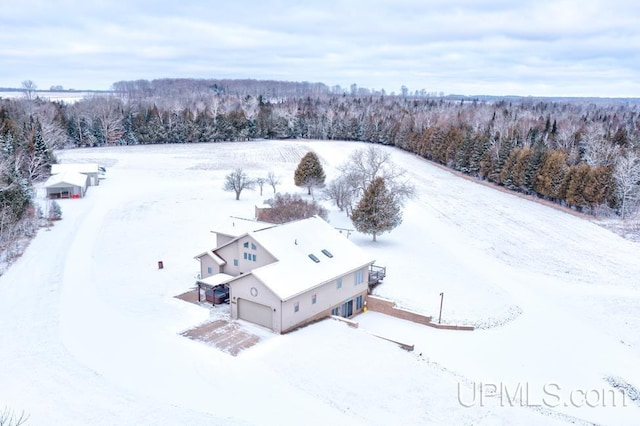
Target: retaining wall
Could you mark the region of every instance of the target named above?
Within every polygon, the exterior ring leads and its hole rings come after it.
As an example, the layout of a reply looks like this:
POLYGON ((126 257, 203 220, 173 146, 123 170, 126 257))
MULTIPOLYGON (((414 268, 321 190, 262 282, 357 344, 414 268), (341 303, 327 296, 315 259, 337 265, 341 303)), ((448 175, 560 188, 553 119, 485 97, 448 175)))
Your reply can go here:
POLYGON ((367 298, 367 309, 402 319, 418 323, 431 327, 439 329, 452 330, 472 331, 475 328, 471 326, 464 326, 432 323, 432 317, 421 314, 402 308, 397 307, 393 301, 388 300, 375 296, 369 295, 367 298))
POLYGON ((432 325, 431 321, 433 317, 424 315, 401 308, 397 307, 394 302, 371 295, 367 297, 367 309, 373 311, 378 312, 402 319, 426 325, 432 325))

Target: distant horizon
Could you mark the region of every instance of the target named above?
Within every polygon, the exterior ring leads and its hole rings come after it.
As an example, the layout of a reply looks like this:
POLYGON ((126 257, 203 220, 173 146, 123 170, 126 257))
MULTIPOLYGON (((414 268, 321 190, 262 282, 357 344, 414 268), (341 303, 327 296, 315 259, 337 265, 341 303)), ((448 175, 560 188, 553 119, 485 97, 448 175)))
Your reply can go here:
MULTIPOLYGON (((640 96, 636 97, 630 96, 572 96, 550 95, 521 95, 517 94, 497 95, 489 93, 475 94, 446 93, 440 94, 430 93, 424 96, 416 96, 415 92, 411 92, 405 97, 444 98, 463 98, 476 99, 485 98, 506 99, 510 98, 535 99, 582 100, 627 100, 640 101, 640 96)), ((36 93, 80 93, 84 92, 95 93, 103 93, 118 92, 112 88, 107 89, 85 88, 67 88, 63 87, 55 88, 38 88, 31 90, 36 93)), ((323 84, 329 88, 333 87, 323 82, 315 81, 312 82, 304 80, 282 80, 250 78, 226 78, 223 80, 241 81, 241 80, 264 81, 271 81, 297 83, 323 84)), ((400 96, 402 95, 394 91, 386 91, 384 88, 380 89, 374 89, 362 86, 357 87, 372 91, 371 94, 379 94, 381 90, 385 90, 385 96, 400 96)), ((27 90, 22 87, 0 87, 0 98, 2 98, 2 92, 21 93, 27 90)), ((163 77, 155 79, 148 79, 148 82, 154 80, 173 79, 208 80, 220 80, 216 78, 195 78, 173 77, 163 77)), ((350 88, 340 86, 347 94, 350 88)), ((147 80, 147 79, 137 79, 138 80, 147 80)))
POLYGON ((421 91, 469 96, 484 93, 496 96, 607 98, 640 98, 640 56, 638 52, 640 3, 623 0, 610 0, 605 3, 595 0, 524 0, 516 3, 499 0, 437 0, 426 2, 415 0, 351 0, 310 0, 302 4, 294 0, 225 2, 213 6, 203 0, 153 3, 146 1, 83 2, 79 0, 52 2, 28 0, 6 4, 0 19, 0 28, 5 38, 0 51, 5 66, 0 69, 0 87, 14 87, 29 79, 42 88, 57 86, 107 91, 115 81, 153 80, 169 75, 198 79, 256 78, 262 80, 323 82, 330 86, 350 87, 353 83, 371 90, 400 93, 404 85, 410 92, 421 91))

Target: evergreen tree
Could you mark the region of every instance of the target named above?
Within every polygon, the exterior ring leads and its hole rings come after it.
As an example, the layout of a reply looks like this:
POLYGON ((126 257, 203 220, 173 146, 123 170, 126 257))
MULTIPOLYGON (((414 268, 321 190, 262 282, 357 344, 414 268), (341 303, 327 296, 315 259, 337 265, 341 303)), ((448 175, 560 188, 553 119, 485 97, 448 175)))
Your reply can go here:
POLYGON ((482 159, 489 149, 490 147, 490 141, 487 135, 479 135, 471 139, 473 140, 473 144, 469 161, 468 169, 468 173, 473 176, 481 176, 482 159))
POLYGON ((39 121, 37 121, 36 128, 33 139, 34 147, 34 158, 37 169, 32 171, 33 178, 36 179, 40 178, 49 174, 51 170, 51 165, 55 162, 53 154, 44 139, 42 132, 42 127, 39 121))
POLYGON ((324 186, 326 176, 322 166, 318 157, 314 152, 308 152, 301 160, 296 169, 294 175, 294 182, 296 186, 308 188, 308 194, 311 195, 312 188, 324 186))
POLYGON ((563 151, 557 150, 546 151, 542 157, 540 167, 535 175, 535 179, 533 189, 539 194, 552 200, 564 199, 564 191, 563 184, 567 170, 567 156, 563 151))
POLYGON ((517 160, 520 150, 520 148, 514 148, 509 155, 502 165, 500 174, 499 175, 499 183, 511 190, 515 190, 517 186, 515 177, 517 160))
POLYGON ((538 171, 541 166, 545 151, 545 148, 540 144, 536 144, 532 150, 525 173, 524 178, 522 185, 525 192, 530 193, 534 192, 535 181, 535 177, 538 171))
POLYGON ((526 146, 521 148, 517 149, 517 154, 513 169, 513 183, 519 191, 527 192, 527 191, 530 186, 530 179, 529 168, 533 152, 532 147, 526 146))
POLYGON ((514 146, 514 144, 510 141, 502 139, 499 143, 500 144, 497 152, 497 156, 491 159, 492 160, 491 169, 488 176, 490 181, 500 183, 500 176, 505 163, 509 157, 514 146))
POLYGON ((569 167, 562 185, 561 194, 566 203, 579 209, 580 211, 589 204, 585 197, 585 188, 588 184, 590 179, 590 166, 585 163, 580 163, 580 164, 569 167))
POLYGON ((381 177, 377 177, 373 181, 366 189, 363 196, 350 216, 357 231, 372 235, 373 241, 376 241, 377 235, 391 230, 398 226, 402 221, 402 215, 399 201, 386 187, 385 180, 381 177))
POLYGON ((59 220, 62 218, 62 211, 60 206, 55 200, 51 200, 48 205, 48 212, 47 219, 52 221, 59 220))
POLYGON ((13 158, 15 154, 16 148, 16 143, 11 133, 8 133, 5 135, 0 134, 0 158, 4 157, 5 158, 13 158))

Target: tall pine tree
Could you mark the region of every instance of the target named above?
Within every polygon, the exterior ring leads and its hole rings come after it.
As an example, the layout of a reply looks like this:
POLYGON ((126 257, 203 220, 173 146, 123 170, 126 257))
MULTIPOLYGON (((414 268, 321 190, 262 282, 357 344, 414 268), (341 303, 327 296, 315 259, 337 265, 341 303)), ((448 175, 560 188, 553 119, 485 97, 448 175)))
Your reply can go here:
POLYGON ((376 241, 378 235, 382 233, 390 231, 399 225, 402 221, 402 215, 399 201, 387 188, 383 177, 376 177, 366 189, 363 196, 350 216, 357 231, 372 235, 373 241, 376 241))
POLYGON ((314 152, 308 152, 301 160, 296 169, 294 175, 294 182, 296 186, 308 188, 308 194, 311 195, 312 188, 324 186, 326 176, 322 166, 318 157, 314 152))
POLYGON ((33 156, 32 160, 33 166, 30 171, 31 176, 30 177, 34 179, 40 179, 49 175, 53 163, 55 162, 53 154, 45 141, 43 135, 42 127, 38 119, 36 122, 36 127, 33 140, 34 151, 32 155, 33 156))

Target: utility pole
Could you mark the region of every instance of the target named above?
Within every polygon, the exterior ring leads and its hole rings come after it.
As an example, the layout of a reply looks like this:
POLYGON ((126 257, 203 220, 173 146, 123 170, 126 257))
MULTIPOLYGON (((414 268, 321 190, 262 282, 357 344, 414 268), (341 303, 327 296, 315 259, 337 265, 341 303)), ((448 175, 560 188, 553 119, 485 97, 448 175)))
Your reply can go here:
POLYGON ((440 307, 438 323, 440 324, 441 322, 442 309, 443 303, 443 298, 444 294, 442 291, 440 294, 441 299, 440 303, 440 307))

